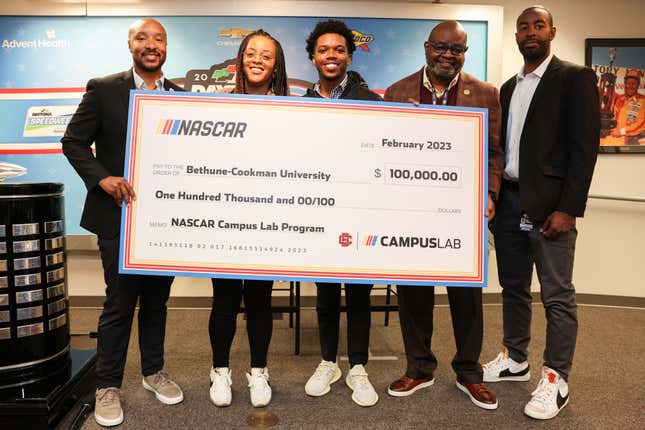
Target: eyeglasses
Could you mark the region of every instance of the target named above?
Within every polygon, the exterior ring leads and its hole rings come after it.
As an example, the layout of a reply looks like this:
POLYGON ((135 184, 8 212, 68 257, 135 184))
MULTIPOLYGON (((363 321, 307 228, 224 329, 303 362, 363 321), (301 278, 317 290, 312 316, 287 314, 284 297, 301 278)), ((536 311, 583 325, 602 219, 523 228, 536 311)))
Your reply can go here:
POLYGON ((247 60, 254 61, 257 59, 256 58, 264 62, 269 62, 275 58, 271 56, 261 52, 257 53, 254 51, 248 51, 243 54, 245 59, 247 60))
POLYGON ((434 52, 438 54, 442 54, 450 50, 451 54, 456 56, 464 54, 468 50, 468 46, 458 45, 454 45, 443 43, 438 43, 431 41, 426 42, 431 46, 434 52))

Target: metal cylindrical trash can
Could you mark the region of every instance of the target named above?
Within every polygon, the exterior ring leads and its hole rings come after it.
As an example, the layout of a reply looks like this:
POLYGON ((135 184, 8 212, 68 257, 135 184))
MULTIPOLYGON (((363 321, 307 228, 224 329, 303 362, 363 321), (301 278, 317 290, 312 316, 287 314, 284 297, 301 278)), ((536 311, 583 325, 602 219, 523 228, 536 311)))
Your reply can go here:
POLYGON ((57 183, 0 183, 0 352, 0 387, 18 384, 21 380, 38 378, 43 369, 50 369, 56 360, 69 360, 69 344, 70 340, 67 289, 66 257, 65 252, 63 184, 57 183))

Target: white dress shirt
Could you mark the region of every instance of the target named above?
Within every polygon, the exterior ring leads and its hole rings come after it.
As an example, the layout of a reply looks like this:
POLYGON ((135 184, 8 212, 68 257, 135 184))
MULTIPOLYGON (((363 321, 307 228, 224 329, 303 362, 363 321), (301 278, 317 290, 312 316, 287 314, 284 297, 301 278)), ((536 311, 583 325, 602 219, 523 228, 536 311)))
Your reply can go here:
POLYGON ((550 54, 535 70, 527 75, 524 74, 524 66, 520 71, 516 77, 516 85, 511 98, 508 115, 505 148, 505 161, 504 178, 514 181, 519 181, 519 161, 520 141, 525 121, 529 107, 536 89, 554 54, 550 54))

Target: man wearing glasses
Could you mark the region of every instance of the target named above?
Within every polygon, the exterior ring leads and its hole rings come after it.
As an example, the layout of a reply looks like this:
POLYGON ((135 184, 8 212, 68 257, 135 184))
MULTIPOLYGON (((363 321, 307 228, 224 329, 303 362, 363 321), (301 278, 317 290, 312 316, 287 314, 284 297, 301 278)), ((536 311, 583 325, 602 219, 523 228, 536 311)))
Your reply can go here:
MULTIPOLYGON (((496 201, 500 187, 504 156, 499 142, 500 124, 500 108, 497 89, 461 71, 467 49, 467 35, 463 27, 457 21, 444 21, 434 28, 424 45, 427 64, 419 71, 395 83, 387 89, 384 100, 392 102, 487 108, 489 113, 489 153, 488 180, 489 194, 486 215, 489 221, 494 217, 496 201)), ((403 376, 390 384, 388 394, 399 397, 411 395, 418 390, 433 385, 437 360, 430 348, 433 326, 434 286, 397 286, 401 327, 407 359, 407 369, 403 376)), ((467 395, 475 405, 485 409, 496 409, 498 405, 496 398, 483 384, 483 373, 479 360, 483 335, 482 292, 481 288, 447 287, 457 351, 451 365, 457 375, 457 387, 467 395)))

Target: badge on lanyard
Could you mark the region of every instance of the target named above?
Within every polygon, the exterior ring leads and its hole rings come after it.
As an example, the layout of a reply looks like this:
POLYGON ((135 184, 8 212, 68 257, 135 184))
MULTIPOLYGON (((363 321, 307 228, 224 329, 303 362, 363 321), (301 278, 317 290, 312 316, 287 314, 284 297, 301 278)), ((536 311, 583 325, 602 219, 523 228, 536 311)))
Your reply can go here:
POLYGON ((529 218, 527 214, 523 214, 521 217, 520 224, 520 230, 523 231, 532 231, 533 229, 533 224, 532 222, 529 218))

